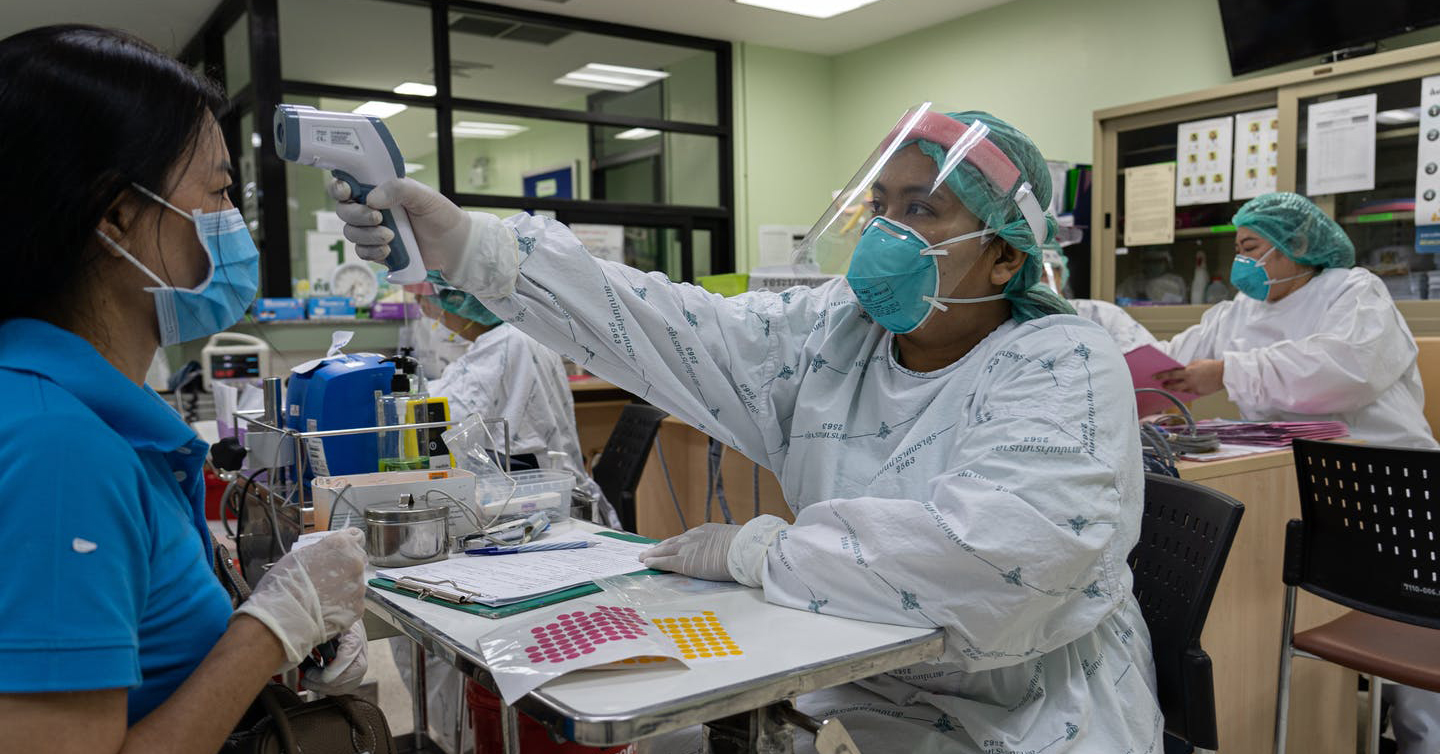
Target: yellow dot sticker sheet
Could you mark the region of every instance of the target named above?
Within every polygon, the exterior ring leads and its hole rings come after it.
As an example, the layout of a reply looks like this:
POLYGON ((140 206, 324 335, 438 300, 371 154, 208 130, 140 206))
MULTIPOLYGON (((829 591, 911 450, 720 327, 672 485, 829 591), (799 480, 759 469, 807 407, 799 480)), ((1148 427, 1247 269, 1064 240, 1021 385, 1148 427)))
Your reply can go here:
POLYGON ((731 637, 718 617, 711 611, 689 611, 660 616, 651 616, 651 622, 664 634, 674 641, 682 659, 688 664, 739 659, 744 656, 744 651, 731 637))

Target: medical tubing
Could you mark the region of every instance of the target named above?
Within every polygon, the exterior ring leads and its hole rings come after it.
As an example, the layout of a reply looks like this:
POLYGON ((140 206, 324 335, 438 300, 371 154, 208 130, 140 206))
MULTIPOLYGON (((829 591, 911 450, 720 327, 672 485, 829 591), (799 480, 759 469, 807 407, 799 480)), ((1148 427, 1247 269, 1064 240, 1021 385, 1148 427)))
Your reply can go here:
POLYGON ((681 525, 682 530, 688 530, 688 526, 682 509, 675 491, 663 450, 663 444, 658 434, 655 440, 655 447, 665 480, 674 506, 681 525))
POLYGON ((1211 452, 1219 449, 1220 443, 1218 433, 1198 432, 1193 416, 1187 407, 1175 396, 1163 390, 1155 388, 1136 388, 1136 393, 1152 393, 1161 395, 1175 404, 1179 409, 1186 425, 1184 433, 1172 431, 1167 425, 1156 422, 1150 424, 1166 438, 1167 444, 1174 452, 1175 456, 1191 453, 1211 452))

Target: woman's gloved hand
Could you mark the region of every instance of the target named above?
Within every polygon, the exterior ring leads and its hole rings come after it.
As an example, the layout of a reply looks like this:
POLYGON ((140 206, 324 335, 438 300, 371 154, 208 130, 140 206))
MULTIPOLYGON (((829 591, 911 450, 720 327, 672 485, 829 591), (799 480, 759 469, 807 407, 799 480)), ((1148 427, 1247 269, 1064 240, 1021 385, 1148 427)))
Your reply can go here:
POLYGON ((309 546, 290 552, 274 564, 259 582, 251 596, 236 611, 235 615, 249 615, 264 624, 280 641, 288 662, 281 670, 293 668, 305 658, 312 648, 339 634, 356 623, 363 613, 365 553, 363 546, 364 534, 356 528, 334 533, 309 546))
POLYGON ((349 693, 360 687, 368 669, 367 642, 363 621, 358 621, 340 635, 335 658, 323 668, 310 668, 305 671, 303 678, 305 688, 330 696, 349 693))
POLYGON ((383 182, 369 192, 364 204, 352 201, 350 185, 341 180, 331 180, 328 193, 339 202, 335 212, 345 224, 344 236, 356 244, 357 254, 364 259, 380 263, 388 256, 394 233, 381 224, 381 210, 403 208, 408 215, 425 267, 441 272, 449 283, 482 299, 499 298, 513 293, 518 269, 518 248, 514 234, 493 215, 480 212, 466 212, 435 190, 413 179, 401 178, 383 182))
POLYGON ((702 579, 717 581, 735 581, 727 566, 730 547, 742 527, 738 525, 714 523, 706 523, 659 543, 640 554, 639 559, 649 568, 670 571, 702 579))

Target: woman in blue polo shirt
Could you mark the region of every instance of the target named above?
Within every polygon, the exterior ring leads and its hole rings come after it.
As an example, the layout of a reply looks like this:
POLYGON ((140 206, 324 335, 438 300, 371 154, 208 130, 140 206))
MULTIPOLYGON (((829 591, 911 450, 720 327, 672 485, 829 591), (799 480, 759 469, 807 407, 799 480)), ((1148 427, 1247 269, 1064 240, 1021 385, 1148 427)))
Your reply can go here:
POLYGON ((212 334, 238 321, 256 292, 259 256, 227 194, 230 166, 215 113, 225 99, 211 84, 139 40, 109 30, 72 26, 35 29, 0 42, 0 227, 6 229, 0 259, 7 281, 0 319, 0 546, 6 574, 0 581, 0 752, 215 752, 272 673, 295 665, 315 646, 355 625, 362 610, 364 556, 354 532, 328 538, 277 562, 246 603, 234 612, 214 575, 203 511, 201 467, 207 446, 143 381, 156 348, 212 334))

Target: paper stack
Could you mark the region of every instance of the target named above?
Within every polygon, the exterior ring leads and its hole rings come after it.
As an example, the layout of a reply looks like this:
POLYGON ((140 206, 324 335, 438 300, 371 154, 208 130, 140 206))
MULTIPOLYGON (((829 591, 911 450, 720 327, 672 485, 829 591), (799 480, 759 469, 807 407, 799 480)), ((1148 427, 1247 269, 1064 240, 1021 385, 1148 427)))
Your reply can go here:
POLYGON ((1328 440, 1348 437, 1348 427, 1343 422, 1335 421, 1291 422, 1243 422, 1215 419, 1197 422, 1197 431, 1217 433, 1222 444, 1267 447, 1289 447, 1293 439, 1328 440))

